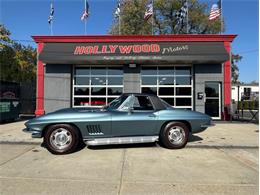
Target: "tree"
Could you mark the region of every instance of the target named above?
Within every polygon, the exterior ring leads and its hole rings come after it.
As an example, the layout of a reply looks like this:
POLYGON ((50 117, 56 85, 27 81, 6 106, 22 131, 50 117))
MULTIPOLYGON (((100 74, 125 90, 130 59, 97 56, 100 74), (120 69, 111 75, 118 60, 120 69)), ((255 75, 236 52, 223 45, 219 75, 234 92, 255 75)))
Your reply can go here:
POLYGON ((0 80, 7 81, 18 82, 35 81, 36 77, 36 70, 37 54, 36 49, 31 47, 32 46, 25 46, 21 44, 15 42, 11 40, 10 35, 11 35, 10 31, 6 29, 3 25, 0 25, 0 70, 1 68, 0 75, 0 80))
MULTIPOLYGON (((122 0, 121 4, 120 21, 121 34, 125 35, 130 34, 152 34, 152 22, 153 24, 153 34, 182 34, 186 33, 201 34, 213 34, 220 33, 221 29, 221 22, 220 18, 213 21, 208 20, 209 11, 207 3, 202 3, 197 0, 189 0, 188 23, 188 32, 186 26, 186 19, 184 19, 184 25, 177 25, 177 18, 175 14, 184 4, 187 0, 174 1, 176 0, 155 0, 154 3, 153 21, 151 17, 149 21, 144 21, 144 14, 146 6, 147 0, 122 0)), ((110 34, 119 34, 119 23, 118 19, 115 19, 110 30, 110 34)))
POLYGON ((241 56, 238 54, 231 54, 231 75, 232 73, 231 77, 232 83, 237 84, 235 83, 240 83, 238 79, 239 77, 239 69, 237 65, 238 62, 242 60, 242 56, 241 56))

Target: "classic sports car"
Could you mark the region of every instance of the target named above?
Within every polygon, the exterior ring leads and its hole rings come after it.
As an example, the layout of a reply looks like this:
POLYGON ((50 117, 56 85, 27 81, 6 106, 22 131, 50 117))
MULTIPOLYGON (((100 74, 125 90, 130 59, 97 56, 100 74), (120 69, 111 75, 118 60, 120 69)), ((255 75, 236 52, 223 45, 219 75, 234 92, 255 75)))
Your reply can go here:
POLYGON ((108 105, 100 109, 86 108, 71 108, 59 110, 33 119, 25 123, 26 129, 23 131, 31 133, 33 138, 44 138, 44 142, 48 150, 55 154, 63 154, 73 152, 82 140, 86 141, 87 145, 125 144, 134 143, 142 143, 159 141, 166 147, 172 149, 176 149, 184 147, 188 140, 189 133, 197 133, 202 131, 212 125, 212 119, 207 115, 193 111, 173 108, 167 103, 155 95, 147 94, 123 94, 108 105))

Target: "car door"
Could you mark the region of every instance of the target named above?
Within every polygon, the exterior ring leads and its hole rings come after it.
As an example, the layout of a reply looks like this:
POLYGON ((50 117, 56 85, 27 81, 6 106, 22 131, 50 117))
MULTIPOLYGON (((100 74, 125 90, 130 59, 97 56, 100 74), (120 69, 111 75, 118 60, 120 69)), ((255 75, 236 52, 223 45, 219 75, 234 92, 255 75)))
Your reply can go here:
POLYGON ((112 135, 115 136, 141 136, 154 135, 156 132, 157 126, 158 112, 156 112, 148 96, 132 96, 132 102, 130 105, 123 107, 122 108, 118 110, 114 110, 112 113, 112 121, 111 125, 112 129, 112 135))

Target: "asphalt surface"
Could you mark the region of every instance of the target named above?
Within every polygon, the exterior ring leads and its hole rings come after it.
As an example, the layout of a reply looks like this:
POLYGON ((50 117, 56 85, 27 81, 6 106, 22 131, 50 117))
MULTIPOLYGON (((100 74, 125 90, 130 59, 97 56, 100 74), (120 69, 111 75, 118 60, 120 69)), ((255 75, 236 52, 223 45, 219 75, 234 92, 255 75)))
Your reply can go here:
POLYGON ((72 154, 59 156, 50 154, 45 148, 41 146, 42 139, 32 139, 29 135, 22 132, 24 122, 13 123, 0 125, 0 194, 7 194, 179 194, 258 194, 259 184, 259 160, 258 150, 259 140, 258 125, 246 123, 220 123, 199 134, 191 136, 186 148, 178 150, 171 150, 163 148, 158 144, 143 144, 89 147, 83 146, 76 152, 72 154))

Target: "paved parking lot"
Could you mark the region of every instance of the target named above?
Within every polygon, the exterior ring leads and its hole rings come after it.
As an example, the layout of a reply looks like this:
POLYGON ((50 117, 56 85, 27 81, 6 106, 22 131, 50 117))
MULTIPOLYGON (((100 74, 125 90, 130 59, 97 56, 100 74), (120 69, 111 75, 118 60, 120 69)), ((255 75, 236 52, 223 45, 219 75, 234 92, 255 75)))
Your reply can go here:
POLYGON ((0 125, 0 150, 1 154, 0 163, 0 186, 1 194, 119 194, 215 194, 258 194, 258 176, 259 172, 258 165, 258 125, 243 123, 220 123, 204 132, 190 137, 190 141, 185 149, 177 150, 170 150, 163 148, 157 144, 127 145, 84 148, 75 153, 62 156, 56 156, 49 153, 45 148, 41 147, 42 139, 31 139, 29 134, 21 132, 24 121, 8 124, 0 125))

